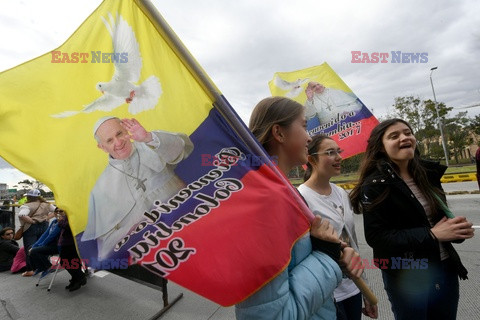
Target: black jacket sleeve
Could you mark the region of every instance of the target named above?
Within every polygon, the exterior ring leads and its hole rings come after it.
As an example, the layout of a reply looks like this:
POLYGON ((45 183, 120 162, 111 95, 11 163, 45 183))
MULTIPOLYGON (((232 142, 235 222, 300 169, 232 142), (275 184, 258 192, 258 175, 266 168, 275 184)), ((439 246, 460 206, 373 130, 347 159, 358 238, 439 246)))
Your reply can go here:
MULTIPOLYGON (((439 247, 437 241, 431 236, 429 227, 411 223, 409 215, 410 211, 403 198, 395 196, 388 196, 385 200, 372 208, 368 206, 364 206, 364 224, 366 240, 369 245, 376 250, 384 252, 400 252, 419 251, 417 250, 426 251, 434 250, 439 247)), ((368 186, 362 188, 362 195, 363 199, 374 199, 380 195, 382 186, 368 186)))
POLYGON ((0 244, 0 252, 3 254, 11 255, 15 255, 19 249, 19 246, 15 244, 17 243, 13 241, 2 241, 0 244))

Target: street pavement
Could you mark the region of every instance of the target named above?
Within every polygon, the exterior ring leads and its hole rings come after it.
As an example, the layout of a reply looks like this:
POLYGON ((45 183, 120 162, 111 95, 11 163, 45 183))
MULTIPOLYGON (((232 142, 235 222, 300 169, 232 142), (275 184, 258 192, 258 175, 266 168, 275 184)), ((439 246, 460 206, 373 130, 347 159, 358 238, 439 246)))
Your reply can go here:
MULTIPOLYGON (((37 320, 64 319, 150 319, 162 309, 163 304, 161 291, 126 279, 104 271, 97 272, 89 277, 87 285, 74 292, 69 292, 63 288, 68 284, 69 274, 64 270, 58 272, 57 276, 50 292, 46 290, 52 276, 46 277, 37 288, 38 277, 26 278, 7 272, 0 273, 0 320, 8 320, 33 319, 37 320)), ((181 299, 162 315, 161 319, 169 320, 190 319, 200 320, 235 319, 234 307, 222 307, 169 281, 168 288, 169 302, 183 294, 181 299)), ((460 320, 480 319, 480 286, 478 285, 480 277, 480 235, 455 246, 463 262, 469 271, 469 280, 460 282, 460 300, 458 314, 460 320)), ((448 195, 447 199, 452 212, 458 216, 465 216, 476 225, 480 224, 480 199, 477 182, 446 183, 443 186, 448 195)), ((380 270, 366 269, 369 285, 379 300, 379 319, 394 319, 383 287, 380 270)), ((372 259, 372 251, 364 239, 362 216, 355 216, 355 220, 360 250, 362 258, 372 259)))

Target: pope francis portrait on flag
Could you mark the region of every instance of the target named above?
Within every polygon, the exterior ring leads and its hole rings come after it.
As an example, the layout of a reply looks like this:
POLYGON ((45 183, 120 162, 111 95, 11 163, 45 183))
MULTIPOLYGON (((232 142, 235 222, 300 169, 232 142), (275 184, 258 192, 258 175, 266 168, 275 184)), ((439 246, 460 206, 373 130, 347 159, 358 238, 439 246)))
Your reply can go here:
POLYGON ((186 185, 174 172, 175 166, 193 152, 193 145, 188 136, 182 133, 172 133, 158 130, 149 132, 135 119, 124 119, 108 116, 98 120, 93 129, 98 148, 109 154, 107 166, 96 182, 90 194, 87 225, 82 237, 81 241, 97 240, 98 258, 105 259, 111 254, 119 241, 123 239, 138 223, 144 219, 143 213, 152 209, 155 201, 165 202, 186 185))
POLYGON ((341 90, 332 88, 328 88, 317 82, 308 82, 308 85, 305 91, 307 98, 305 103, 307 120, 316 116, 321 124, 328 123, 331 119, 335 118, 337 114, 341 115, 353 112, 358 113, 362 108, 362 104, 355 95, 351 95, 341 90))

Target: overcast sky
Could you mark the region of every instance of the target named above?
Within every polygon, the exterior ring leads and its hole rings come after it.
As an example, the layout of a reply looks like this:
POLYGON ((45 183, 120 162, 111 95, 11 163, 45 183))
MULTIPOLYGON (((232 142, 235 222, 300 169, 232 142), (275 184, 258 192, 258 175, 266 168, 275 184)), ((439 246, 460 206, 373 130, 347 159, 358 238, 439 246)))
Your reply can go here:
MULTIPOLYGON (((252 109, 259 100, 270 95, 268 84, 274 73, 298 70, 327 62, 377 117, 383 117, 390 111, 395 96, 416 95, 423 99, 432 99, 432 91, 429 80, 430 68, 437 66, 433 76, 437 100, 455 108, 463 107, 480 102, 480 0, 383 1, 379 0, 343 1, 300 0, 296 1, 250 0, 152 0, 156 7, 246 123, 252 109), (352 63, 352 51, 389 53, 388 63, 352 63), (391 63, 392 50, 407 53, 427 53, 428 63, 391 63)), ((0 72, 55 49, 62 44, 101 2, 100 0, 34 0, 22 1, 0 0, 0 33, 2 37, 0 48, 0 72)), ((24 177, 15 170, 2 169, 0 173, 0 182, 6 182, 11 186, 24 177)), ((480 113, 479 107, 458 110, 468 110, 470 117, 480 113)), ((9 166, 0 160, 0 169, 9 166)))

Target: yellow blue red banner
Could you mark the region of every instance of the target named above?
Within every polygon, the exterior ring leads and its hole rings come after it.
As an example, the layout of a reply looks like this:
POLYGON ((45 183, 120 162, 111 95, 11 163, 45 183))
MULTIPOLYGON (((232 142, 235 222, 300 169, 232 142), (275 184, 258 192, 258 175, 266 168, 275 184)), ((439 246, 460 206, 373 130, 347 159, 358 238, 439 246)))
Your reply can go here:
POLYGON ((292 244, 309 230, 308 212, 295 192, 252 136, 234 111, 161 18, 147 1, 127 1, 105 0, 63 45, 39 57, 0 74, 0 155, 18 169, 43 182, 54 192, 56 204, 66 210, 81 258, 97 269, 126 268, 132 264, 140 265, 158 275, 169 279, 222 305, 231 305, 246 298, 288 266, 292 244))
POLYGON ((346 151, 341 155, 346 158, 365 151, 367 140, 373 127, 377 125, 378 121, 363 103, 351 90, 326 62, 321 65, 290 72, 277 72, 269 83, 270 90, 273 95, 287 96, 306 106, 307 130, 311 136, 321 133, 327 134, 337 141, 338 145, 346 151))

